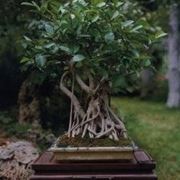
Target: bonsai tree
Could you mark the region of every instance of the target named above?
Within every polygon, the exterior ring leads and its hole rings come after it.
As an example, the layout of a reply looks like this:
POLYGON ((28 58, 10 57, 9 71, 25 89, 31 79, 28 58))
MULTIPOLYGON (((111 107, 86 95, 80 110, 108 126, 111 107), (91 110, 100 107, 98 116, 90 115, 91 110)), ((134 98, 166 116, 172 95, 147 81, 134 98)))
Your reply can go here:
POLYGON ((126 86, 127 82, 130 77, 137 77, 142 68, 150 65, 150 59, 148 55, 149 44, 163 35, 159 28, 152 28, 148 23, 142 12, 135 3, 131 3, 131 1, 113 0, 84 0, 58 1, 54 0, 50 1, 47 0, 40 3, 30 2, 24 2, 23 5, 31 6, 33 12, 37 13, 35 20, 30 23, 29 27, 30 31, 26 33, 24 45, 26 47, 25 56, 21 61, 26 67, 26 70, 30 70, 37 69, 42 72, 46 76, 53 78, 59 78, 59 86, 61 91, 70 98, 71 102, 70 113, 69 126, 67 134, 70 137, 80 136, 83 137, 88 136, 91 138, 102 138, 107 137, 117 141, 121 138, 127 138, 127 134, 126 129, 122 121, 112 110, 110 106, 110 100, 111 90, 113 87, 126 86))

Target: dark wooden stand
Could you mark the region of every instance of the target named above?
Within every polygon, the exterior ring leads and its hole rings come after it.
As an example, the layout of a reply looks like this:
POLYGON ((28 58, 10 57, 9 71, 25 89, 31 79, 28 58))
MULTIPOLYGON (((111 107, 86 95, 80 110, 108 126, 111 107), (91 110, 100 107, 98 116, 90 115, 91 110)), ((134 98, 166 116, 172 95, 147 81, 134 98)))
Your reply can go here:
POLYGON ((114 180, 118 179, 123 180, 157 180, 157 176, 155 175, 153 171, 155 168, 155 163, 152 159, 148 154, 141 150, 134 151, 134 159, 131 161, 122 162, 118 161, 110 161, 98 162, 100 161, 92 162, 64 162, 56 161, 53 156, 53 152, 46 152, 41 155, 35 162, 32 166, 33 170, 35 171, 34 175, 29 180, 47 180, 70 179, 109 179, 114 180))

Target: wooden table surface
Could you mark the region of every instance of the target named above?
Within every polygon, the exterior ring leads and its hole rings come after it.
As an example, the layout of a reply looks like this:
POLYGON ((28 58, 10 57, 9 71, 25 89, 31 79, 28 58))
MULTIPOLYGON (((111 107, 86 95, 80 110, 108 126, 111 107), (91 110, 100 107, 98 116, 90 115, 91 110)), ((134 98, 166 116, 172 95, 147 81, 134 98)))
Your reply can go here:
POLYGON ((156 164, 148 154, 142 150, 135 150, 134 153, 134 158, 130 161, 89 161, 73 162, 71 161, 67 162, 57 161, 55 160, 52 152, 45 151, 34 163, 32 167, 35 172, 33 176, 29 180, 38 180, 42 179, 46 180, 69 179, 105 179, 136 180, 157 180, 157 176, 154 173, 155 166, 156 164))

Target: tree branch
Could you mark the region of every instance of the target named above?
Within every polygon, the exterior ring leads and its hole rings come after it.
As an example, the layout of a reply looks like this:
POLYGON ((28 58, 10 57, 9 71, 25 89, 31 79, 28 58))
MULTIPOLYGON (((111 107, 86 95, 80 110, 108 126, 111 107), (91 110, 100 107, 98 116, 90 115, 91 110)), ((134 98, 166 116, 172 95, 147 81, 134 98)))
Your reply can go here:
POLYGON ((76 75, 76 79, 81 88, 88 94, 94 94, 93 90, 87 85, 86 85, 82 79, 81 79, 79 75, 76 75))
POLYGON ((76 111, 78 112, 82 119, 84 118, 85 114, 85 113, 78 100, 76 96, 68 89, 64 86, 63 82, 65 77, 67 76, 68 72, 65 72, 62 76, 60 82, 60 88, 62 91, 63 92, 70 98, 73 104, 76 111))

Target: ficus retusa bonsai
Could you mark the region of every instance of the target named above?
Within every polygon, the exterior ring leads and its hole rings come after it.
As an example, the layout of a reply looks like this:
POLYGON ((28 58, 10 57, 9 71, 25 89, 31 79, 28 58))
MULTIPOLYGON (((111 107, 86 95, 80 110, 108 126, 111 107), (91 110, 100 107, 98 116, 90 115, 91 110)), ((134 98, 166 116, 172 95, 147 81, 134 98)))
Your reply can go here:
POLYGON ((114 140, 118 140, 122 137, 127 138, 127 134, 126 129, 121 119, 112 111, 109 101, 111 93, 111 89, 115 86, 126 86, 127 79, 131 76, 137 77, 142 68, 150 65, 150 59, 148 55, 148 51, 150 44, 158 38, 164 35, 159 28, 154 28, 149 25, 142 11, 138 8, 137 4, 130 1, 116 0, 75 0, 65 1, 47 0, 40 3, 30 2, 25 2, 22 4, 32 7, 31 10, 36 13, 36 19, 30 23, 29 27, 30 30, 25 37, 25 43, 26 53, 24 57, 21 61, 28 69, 37 68, 43 73, 53 78, 57 76, 60 80, 60 90, 71 99, 69 128, 67 133, 69 137, 74 137, 78 135, 82 137, 88 136, 91 138, 99 138, 108 137, 114 140))

